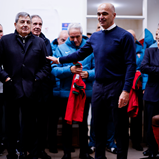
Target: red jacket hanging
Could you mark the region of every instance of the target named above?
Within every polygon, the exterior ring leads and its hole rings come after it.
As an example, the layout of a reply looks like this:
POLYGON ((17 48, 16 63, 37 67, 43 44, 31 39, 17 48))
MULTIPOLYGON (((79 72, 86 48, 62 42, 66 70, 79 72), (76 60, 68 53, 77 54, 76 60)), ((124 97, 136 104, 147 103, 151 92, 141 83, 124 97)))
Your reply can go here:
POLYGON ((136 117, 138 113, 139 107, 138 101, 138 97, 136 92, 141 86, 142 88, 142 84, 140 79, 141 77, 141 72, 139 71, 138 70, 135 74, 135 76, 133 82, 132 88, 131 88, 129 96, 129 102, 127 112, 128 112, 128 116, 131 117, 136 117))
MULTIPOLYGON (((84 109, 85 104, 86 96, 85 92, 86 86, 81 77, 80 74, 74 74, 72 83, 70 92, 67 105, 66 110, 65 117, 65 121, 66 119, 68 124, 72 124, 72 121, 76 121, 81 122, 83 121, 83 117, 84 109)), ((81 63, 77 63, 77 65, 81 65, 81 63)))

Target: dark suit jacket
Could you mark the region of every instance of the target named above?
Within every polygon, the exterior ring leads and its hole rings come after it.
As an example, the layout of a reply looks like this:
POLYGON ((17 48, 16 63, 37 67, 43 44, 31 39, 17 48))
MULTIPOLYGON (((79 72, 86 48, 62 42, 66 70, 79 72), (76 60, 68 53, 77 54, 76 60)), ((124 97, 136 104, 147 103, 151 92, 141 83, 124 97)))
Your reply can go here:
POLYGON ((25 46, 23 46, 22 38, 18 35, 17 31, 14 32, 16 33, 6 35, 1 38, 0 43, 0 65, 3 65, 4 69, 0 68, 0 79, 4 84, 4 90, 5 88, 4 93, 9 94, 9 88, 12 93, 12 94, 15 98, 19 98, 23 96, 30 97, 32 97, 32 94, 36 92, 36 90, 40 87, 39 83, 47 77, 50 71, 50 63, 46 58, 47 53, 46 48, 44 41, 41 38, 34 36, 31 32, 28 36, 25 41, 25 46), (6 84, 9 82, 4 82, 7 77, 11 77, 12 81, 10 84, 6 84), (37 81, 34 80, 37 79, 37 81))
POLYGON ((146 85, 145 92, 143 98, 144 100, 152 102, 156 102, 159 101, 159 49, 157 48, 147 48, 145 51, 144 59, 143 60, 141 64, 141 72, 144 73, 148 74, 148 81, 146 85))

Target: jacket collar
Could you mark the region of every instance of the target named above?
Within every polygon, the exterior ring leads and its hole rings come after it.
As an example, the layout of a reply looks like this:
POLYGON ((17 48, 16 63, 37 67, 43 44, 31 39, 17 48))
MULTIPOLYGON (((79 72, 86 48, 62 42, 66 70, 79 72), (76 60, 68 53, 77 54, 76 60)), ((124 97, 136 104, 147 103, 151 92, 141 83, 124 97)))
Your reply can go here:
MULTIPOLYGON (((16 36, 18 36, 22 38, 22 37, 17 31, 16 29, 15 32, 14 32, 16 36)), ((26 36, 25 37, 25 38, 29 37, 33 34, 31 32, 26 36)))
POLYGON ((39 36, 41 38, 45 41, 46 41, 46 39, 45 35, 41 32, 39 36))
POLYGON ((88 37, 84 35, 82 35, 82 40, 80 46, 77 47, 73 41, 70 41, 70 38, 68 37, 65 43, 67 43, 65 44, 73 48, 78 49, 82 47, 82 45, 83 47, 86 41, 87 41, 88 37))

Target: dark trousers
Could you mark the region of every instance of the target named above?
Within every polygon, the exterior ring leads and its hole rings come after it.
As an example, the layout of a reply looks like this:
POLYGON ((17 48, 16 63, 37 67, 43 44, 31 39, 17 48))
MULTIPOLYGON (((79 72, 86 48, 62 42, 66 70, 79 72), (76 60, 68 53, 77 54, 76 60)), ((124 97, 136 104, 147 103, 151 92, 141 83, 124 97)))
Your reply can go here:
POLYGON ((142 89, 141 89, 137 91, 139 105, 139 109, 138 114, 136 117, 132 118, 131 119, 130 134, 132 142, 133 145, 140 144, 142 140, 142 118, 143 102, 143 96, 142 89))
POLYGON ((49 111, 53 111, 50 108, 50 103, 51 105, 50 101, 44 102, 41 101, 39 104, 38 108, 36 114, 37 112, 37 128, 38 134, 37 132, 38 140, 38 152, 44 151, 47 145, 47 133, 48 125, 49 115, 49 111))
MULTIPOLYGON (((107 124, 107 132, 106 137, 107 135, 106 140, 106 146, 108 149, 115 148, 117 147, 114 140, 115 140, 115 129, 113 120, 112 115, 113 114, 109 114, 109 118, 107 124)), ((90 146, 88 147, 95 147, 95 136, 93 123, 91 118, 90 136, 90 141, 88 145, 90 146)))
POLYGON ((12 158, 12 156, 15 156, 16 152, 16 144, 19 133, 20 130, 20 150, 21 152, 25 152, 29 151, 29 152, 31 155, 36 157, 37 153, 37 146, 36 127, 36 120, 35 116, 36 110, 36 105, 37 103, 35 101, 25 97, 22 97, 22 98, 15 100, 7 100, 5 106, 6 127, 7 145, 7 149, 9 158, 12 158), (20 115, 21 113, 21 117, 20 115))
POLYGON ((4 116, 4 98, 3 93, 0 93, 0 145, 2 143, 5 137, 4 123, 6 121, 3 120, 4 116))
POLYGON ((95 81, 93 86, 92 105, 92 117, 94 128, 96 140, 95 143, 96 150, 95 155, 95 159, 105 159, 105 149, 107 126, 106 126, 108 122, 109 118, 109 114, 112 114, 113 120, 115 127, 115 136, 117 143, 117 150, 118 154, 117 155, 117 159, 127 159, 128 146, 129 138, 128 131, 128 127, 129 121, 128 123, 127 107, 119 108, 118 107, 118 100, 123 88, 123 83, 122 81, 118 81, 114 82, 113 81, 109 81, 105 83, 100 83, 95 81))
POLYGON ((53 104, 54 102, 53 106, 49 106, 54 108, 53 109, 53 112, 52 110, 50 111, 49 112, 49 118, 48 133, 48 137, 49 149, 57 149, 57 128, 59 117, 62 116, 62 112, 64 111, 62 107, 61 100, 63 100, 59 97, 55 97, 55 96, 52 98, 53 104))
MULTIPOLYGON (((80 149, 80 153, 81 155, 85 153, 88 153, 88 130, 87 119, 89 110, 90 102, 91 102, 90 98, 87 98, 85 104, 83 119, 83 122, 79 122, 79 133, 80 149)), ((64 153, 71 153, 72 139, 72 125, 68 124, 67 123, 64 119, 65 112, 63 115, 63 128, 62 132, 63 140, 63 145, 64 153)), ((66 110, 67 100, 67 99, 65 99, 65 102, 66 100, 65 105, 66 103, 65 108, 66 110)))
MULTIPOLYGON (((42 83, 42 94, 40 100, 39 98, 39 102, 36 117, 37 115, 37 119, 38 137, 38 152, 44 151, 46 147, 47 143, 48 129, 49 115, 51 111, 52 113, 52 107, 55 105, 52 103, 53 99, 52 86, 51 82, 48 77, 46 80, 45 78, 45 82, 42 83)), ((52 125, 49 126, 52 127, 52 125)))
POLYGON ((147 118, 147 142, 150 152, 153 153, 157 154, 158 150, 158 146, 154 137, 153 131, 152 128, 152 118, 154 115, 158 115, 159 113, 159 102, 153 102, 145 101, 146 114, 147 118))

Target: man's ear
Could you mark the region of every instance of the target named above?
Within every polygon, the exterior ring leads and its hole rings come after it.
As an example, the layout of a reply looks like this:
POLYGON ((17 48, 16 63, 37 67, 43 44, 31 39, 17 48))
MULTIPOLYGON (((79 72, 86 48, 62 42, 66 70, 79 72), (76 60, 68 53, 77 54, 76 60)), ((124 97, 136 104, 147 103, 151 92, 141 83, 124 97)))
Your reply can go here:
POLYGON ((114 19, 116 17, 116 13, 114 13, 114 19))
POLYGON ((15 28, 16 26, 16 21, 14 24, 15 28))

